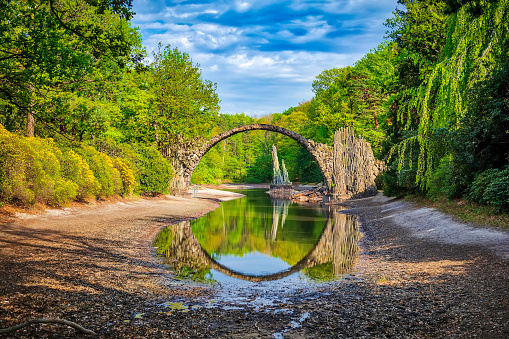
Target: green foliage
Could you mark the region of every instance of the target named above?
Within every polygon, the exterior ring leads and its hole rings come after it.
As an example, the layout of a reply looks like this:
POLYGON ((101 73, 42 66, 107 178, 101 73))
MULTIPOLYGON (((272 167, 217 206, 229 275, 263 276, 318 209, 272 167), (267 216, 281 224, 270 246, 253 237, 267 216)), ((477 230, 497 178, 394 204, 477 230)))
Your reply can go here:
POLYGON ((389 196, 396 196, 400 197, 409 194, 415 194, 418 190, 418 188, 415 181, 417 173, 416 165, 419 154, 419 145, 415 133, 409 132, 405 132, 405 136, 408 142, 399 144, 391 150, 388 156, 388 168, 382 175, 381 180, 383 184, 384 195, 389 196))
POLYGON ((451 147, 455 156, 455 162, 462 167, 462 171, 466 173, 477 173, 489 168, 502 168, 508 163, 509 149, 509 64, 504 64, 501 68, 493 71, 486 80, 476 83, 469 92, 470 98, 466 113, 460 121, 456 130, 452 132, 451 147))
POLYGON ((171 49, 168 45, 164 49, 160 43, 158 52, 154 54, 154 61, 151 66, 152 85, 154 92, 154 113, 145 118, 153 128, 151 132, 157 142, 168 139, 168 136, 179 134, 185 137, 197 136, 206 131, 219 109, 219 100, 216 93, 216 84, 202 78, 201 72, 187 53, 182 53, 176 48, 171 49))
POLYGON ((96 195, 100 190, 100 184, 91 169, 87 161, 81 156, 73 150, 69 148, 62 148, 62 154, 61 163, 63 176, 77 185, 77 191, 76 200, 85 201, 96 196, 96 195))
POLYGON ((67 155, 60 150, 51 139, 44 139, 36 138, 28 139, 8 132, 0 124, 0 200, 25 205, 29 205, 39 202, 55 205, 60 205, 76 198, 79 186, 68 177, 62 167, 62 163, 67 155))
POLYGON ((125 196, 131 196, 134 192, 136 185, 136 180, 132 170, 128 165, 127 162, 119 158, 115 158, 113 161, 114 167, 119 171, 122 182, 123 187, 122 194, 125 196))
POLYGON ((143 193, 154 194, 167 192, 169 182, 173 171, 171 166, 154 147, 121 145, 105 141, 97 143, 112 156, 106 154, 87 144, 59 146, 51 139, 21 137, 6 130, 0 124, 0 201, 25 205, 31 205, 38 202, 59 206, 74 200, 84 201, 97 197, 108 197, 116 195, 131 195, 135 193, 143 193))
POLYGON ((231 173, 225 168, 224 163, 224 157, 221 157, 221 152, 225 153, 225 142, 221 143, 223 144, 218 145, 210 150, 202 159, 197 167, 193 173, 192 183, 201 184, 221 184, 224 177, 223 173, 227 173, 227 178, 231 178, 231 181, 235 176, 235 172, 231 173))
POLYGON ((415 194, 417 190, 415 183, 416 172, 415 168, 411 168, 405 165, 400 171, 390 168, 382 174, 382 180, 384 195, 389 196, 403 197, 403 196, 411 194, 415 194))
POLYGON ((429 188, 427 192, 427 196, 432 199, 437 199, 443 197, 452 198, 457 195, 457 190, 454 183, 453 158, 450 154, 442 158, 439 165, 432 177, 430 181, 429 188))
POLYGON ((422 68, 428 66, 438 59, 446 38, 446 17, 444 13, 445 4, 444 1, 426 0, 401 0, 399 2, 405 5, 405 9, 397 9, 393 12, 394 16, 386 21, 386 25, 389 29, 388 33, 388 37, 398 45, 400 49, 406 52, 405 57, 411 60, 407 60, 422 68))
POLYGON ((467 110, 469 90, 476 83, 486 78, 491 71, 500 67, 501 63, 507 59, 509 24, 509 7, 506 0, 502 0, 496 3, 483 2, 483 14, 479 16, 474 16, 464 7, 449 18, 449 29, 447 41, 440 60, 433 68, 426 81, 426 88, 421 100, 421 118, 419 126, 419 136, 422 156, 419 162, 419 169, 417 179, 422 187, 426 187, 433 172, 444 153, 436 148, 433 141, 428 136, 432 129, 449 127, 453 130, 461 127, 461 120, 467 110))
POLYGON ((473 181, 471 189, 467 197, 472 201, 495 206, 500 211, 509 211, 509 165, 503 169, 490 169, 483 172, 476 176, 475 180, 473 181))
POLYGON ((393 147, 390 152, 391 168, 385 175, 385 193, 399 194, 408 192, 408 185, 402 185, 401 176, 411 168, 416 168, 416 192, 427 194, 431 199, 464 197, 477 202, 505 207, 506 192, 504 172, 508 164, 509 148, 509 112, 507 100, 509 96, 509 73, 507 64, 509 45, 509 4, 506 0, 494 1, 477 1, 450 0, 437 2, 421 1, 404 1, 407 10, 396 10, 394 18, 388 20, 389 36, 398 46, 398 56, 394 59, 399 77, 389 112, 391 124, 387 129, 390 138, 385 147, 393 147), (418 144, 417 154, 407 152, 409 148, 415 149, 418 144))
POLYGON ((115 195, 120 195, 123 189, 122 182, 119 171, 115 168, 111 159, 108 155, 97 151, 96 149, 91 146, 85 145, 81 145, 81 147, 73 149, 83 157, 99 182, 99 187, 98 191, 94 192, 96 196, 107 197, 115 195))
POLYGON ((153 146, 146 146, 142 144, 129 144, 117 142, 109 138, 95 139, 93 145, 98 149, 112 157, 114 165, 120 172, 123 186, 123 194, 128 195, 134 193, 138 193, 153 195, 167 193, 169 184, 174 172, 170 162, 162 156, 160 152, 153 146))
POLYGON ((137 146, 136 149, 138 156, 136 160, 136 164, 138 171, 141 191, 147 194, 167 193, 168 191, 170 181, 173 174, 173 169, 169 162, 163 157, 159 151, 153 147, 145 146, 137 146))
POLYGON ((97 79, 97 73, 107 65, 112 68, 124 66, 134 54, 135 47, 140 47, 139 34, 129 26, 130 12, 130 1, 85 1, 57 0, 48 1, 32 0, 18 1, 0 0, 0 73, 2 77, 0 84, 0 106, 7 107, 19 121, 26 121, 27 115, 34 116, 37 120, 47 124, 39 124, 41 131, 67 120, 68 110, 61 110, 65 107, 63 97, 67 96, 80 97, 80 87, 97 79))

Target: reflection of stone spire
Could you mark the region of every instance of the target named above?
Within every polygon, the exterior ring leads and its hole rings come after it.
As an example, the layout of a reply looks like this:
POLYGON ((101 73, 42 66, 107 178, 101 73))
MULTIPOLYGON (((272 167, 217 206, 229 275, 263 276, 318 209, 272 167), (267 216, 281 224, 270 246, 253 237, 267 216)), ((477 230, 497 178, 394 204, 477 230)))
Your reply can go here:
POLYGON ((273 200, 273 208, 271 236, 272 241, 275 241, 276 239, 279 223, 280 217, 281 219, 281 228, 283 229, 286 219, 288 212, 288 204, 291 202, 288 200, 273 200))
POLYGON ((275 205, 274 203, 273 208, 272 222, 271 235, 271 240, 274 241, 276 240, 277 233, 279 222, 279 208, 276 203, 275 205))
POLYGON ((281 228, 283 228, 285 224, 286 218, 288 214, 288 206, 290 202, 289 200, 284 200, 283 203, 283 210, 282 215, 281 228))

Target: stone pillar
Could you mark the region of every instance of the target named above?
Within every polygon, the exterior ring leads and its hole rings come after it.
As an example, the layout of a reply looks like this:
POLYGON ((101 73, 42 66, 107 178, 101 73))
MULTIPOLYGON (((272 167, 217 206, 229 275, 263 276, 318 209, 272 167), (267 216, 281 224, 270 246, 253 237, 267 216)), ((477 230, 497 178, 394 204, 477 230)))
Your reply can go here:
POLYGON ((192 173, 201 157, 198 155, 202 146, 205 142, 203 138, 197 138, 185 140, 180 136, 175 136, 170 140, 159 144, 159 149, 163 156, 170 161, 174 169, 174 175, 169 184, 169 189, 171 194, 185 196, 188 190, 192 173))
POLYGON ((364 139, 355 137, 353 129, 349 127, 335 131, 333 150, 333 177, 334 187, 332 191, 332 195, 335 200, 342 200, 359 197, 373 195, 377 193, 375 179, 380 170, 379 162, 374 157, 370 144, 364 139))

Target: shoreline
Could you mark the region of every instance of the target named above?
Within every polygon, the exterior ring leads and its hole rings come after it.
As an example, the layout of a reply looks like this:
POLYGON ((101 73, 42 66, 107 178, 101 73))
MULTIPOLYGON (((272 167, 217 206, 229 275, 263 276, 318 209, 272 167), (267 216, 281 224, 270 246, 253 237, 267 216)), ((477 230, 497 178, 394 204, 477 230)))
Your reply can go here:
MULTIPOLYGON (((57 215, 49 214, 35 218, 13 218, 0 224, 0 328, 12 326, 33 318, 55 317, 73 321, 99 334, 95 337, 129 338, 160 337, 264 338, 279 333, 285 337, 316 337, 320 338, 365 336, 376 337, 396 336, 429 337, 472 336, 506 337, 509 332, 509 262, 494 254, 490 248, 468 243, 441 242, 431 237, 415 237, 415 225, 423 226, 419 219, 409 220, 416 206, 380 196, 350 201, 344 204, 350 208, 344 212, 358 214, 365 237, 361 242, 363 250, 356 273, 337 283, 325 284, 288 296, 288 302, 276 309, 269 305, 259 310, 232 305, 227 308, 194 308, 192 300, 212 300, 221 287, 176 283, 156 255, 151 242, 161 228, 172 223, 201 216, 218 207, 218 200, 210 193, 202 199, 189 199, 170 196, 86 207, 80 212, 57 215), (166 306, 171 299, 180 306, 174 308, 166 306), (299 323, 299 327, 288 326, 291 322, 299 323)), ((12 334, 13 338, 36 337, 92 337, 82 335, 71 328, 59 325, 32 325, 12 334)), ((267 297, 253 295, 247 289, 246 299, 267 297)))

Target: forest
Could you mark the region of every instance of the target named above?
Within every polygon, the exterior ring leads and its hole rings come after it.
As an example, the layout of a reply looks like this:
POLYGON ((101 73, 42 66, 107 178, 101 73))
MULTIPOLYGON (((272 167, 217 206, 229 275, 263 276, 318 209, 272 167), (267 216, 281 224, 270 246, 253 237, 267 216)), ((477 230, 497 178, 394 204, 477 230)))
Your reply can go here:
MULTIPOLYGON (((165 159, 159 151, 163 144, 201 137, 208 138, 235 127, 253 123, 265 123, 279 125, 321 143, 331 144, 335 130, 348 126, 371 143, 376 157, 387 162, 387 169, 378 179, 379 188, 388 196, 422 195, 432 199, 457 198, 492 206, 501 211, 509 210, 509 0, 404 0, 387 20, 385 40, 352 65, 324 70, 311 83, 314 97, 286 110, 261 117, 252 117, 240 112, 236 114, 220 114, 220 99, 216 92, 216 84, 203 78, 200 68, 186 52, 163 44, 149 57, 142 45, 141 34, 130 24, 133 15, 131 0, 26 0, 20 1, 0 0, 0 172, 0 204, 32 205, 38 203, 60 206, 69 202, 120 196, 166 193, 174 170, 169 159, 165 159)), ((196 184, 234 182, 269 183, 272 175, 271 148, 274 143, 287 166, 291 180, 306 183, 323 181, 320 171, 307 152, 291 139, 267 132, 258 131, 236 135, 218 144, 202 159, 191 180, 196 184)))

